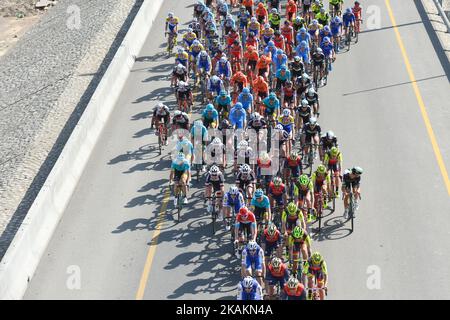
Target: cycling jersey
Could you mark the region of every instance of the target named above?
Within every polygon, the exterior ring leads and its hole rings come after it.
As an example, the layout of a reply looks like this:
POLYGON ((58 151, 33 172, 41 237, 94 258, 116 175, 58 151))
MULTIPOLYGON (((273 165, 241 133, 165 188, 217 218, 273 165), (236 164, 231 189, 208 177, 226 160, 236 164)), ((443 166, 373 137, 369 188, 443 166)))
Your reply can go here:
POLYGON ((214 103, 221 107, 222 107, 226 106, 231 105, 231 101, 232 101, 230 96, 221 97, 220 95, 215 98, 214 103))
POLYGON ((239 283, 238 288, 237 300, 263 300, 263 297, 262 288, 256 280, 253 280, 253 283, 252 288, 249 292, 244 289, 243 285, 243 281, 242 279, 239 283))
POLYGON ((242 104, 244 109, 247 110, 253 103, 253 96, 252 94, 248 94, 240 93, 237 101, 241 103, 242 104))
POLYGON ((279 26, 281 21, 281 16, 278 14, 276 14, 270 13, 268 19, 272 27, 277 26, 279 26))
POLYGON ((197 35, 193 32, 189 33, 187 33, 183 36, 183 40, 188 47, 190 47, 193 43, 193 41, 197 39, 197 35))
POLYGON ((254 266, 255 271, 262 271, 262 267, 264 260, 264 253, 262 249, 259 245, 257 245, 257 249, 253 252, 249 251, 246 247, 242 252, 242 264, 247 270, 251 270, 252 266, 254 266))
POLYGON ((218 120, 219 116, 217 110, 213 110, 211 113, 207 113, 209 112, 205 110, 202 113, 202 117, 206 120, 213 121, 218 120))
POLYGON ((354 23, 356 20, 356 18, 354 14, 352 13, 345 13, 342 18, 344 26, 347 27, 352 23, 354 23))
POLYGON ((230 112, 229 116, 229 120, 232 126, 236 126, 237 129, 244 129, 244 124, 246 120, 246 113, 244 108, 239 108, 233 107, 230 112))
POLYGON ((172 169, 179 172, 186 172, 190 170, 190 165, 188 160, 186 159, 180 164, 176 162, 177 161, 172 162, 171 169, 172 169))
POLYGON ((289 244, 289 246, 293 246, 294 248, 294 252, 298 252, 303 244, 311 245, 311 239, 307 232, 304 232, 304 236, 298 239, 293 237, 292 234, 290 235, 288 240, 289 244))
POLYGON ((309 258, 306 262, 304 266, 304 275, 305 273, 308 277, 312 277, 314 276, 316 277, 318 281, 323 279, 324 275, 327 275, 327 266, 325 261, 323 261, 319 264, 317 265, 312 263, 311 258, 309 258))
POLYGON ((248 24, 248 23, 250 19, 250 15, 247 11, 244 13, 240 12, 237 17, 237 18, 239 22, 240 29, 245 29, 248 24))
POLYGON ((291 26, 280 28, 283 36, 288 43, 291 43, 293 40, 293 28, 291 26))
POLYGON ((322 43, 320 47, 322 48, 324 56, 329 57, 331 57, 333 52, 334 48, 333 44, 330 41, 326 46, 325 43, 322 43))
POLYGON ((223 75, 224 76, 227 78, 230 78, 232 74, 231 65, 229 61, 228 61, 224 64, 220 63, 217 63, 216 68, 216 72, 217 76, 223 75))
POLYGON ((332 137, 334 138, 330 140, 325 136, 320 139, 320 143, 322 144, 322 148, 325 150, 329 150, 330 149, 334 146, 334 147, 338 147, 337 137, 332 137))
POLYGON ((306 27, 306 23, 304 19, 302 17, 301 19, 298 23, 295 19, 294 22, 292 24, 293 29, 297 32, 299 32, 300 29, 304 27, 306 27))
POLYGON ((255 175, 253 171, 249 171, 251 172, 246 175, 242 174, 244 173, 239 172, 236 178, 236 184, 254 184, 256 181, 255 175))
POLYGON ((279 186, 275 186, 273 182, 270 182, 268 188, 269 190, 269 194, 273 196, 280 196, 284 194, 286 190, 286 188, 284 184, 282 182, 279 186))
POLYGON ((265 209, 269 209, 270 207, 270 202, 268 197, 264 195, 262 201, 257 201, 256 198, 252 198, 250 205, 255 207, 255 209, 258 208, 265 209))
POLYGON ((223 188, 224 183, 224 179, 225 180, 223 175, 221 172, 215 176, 212 175, 208 172, 206 175, 205 186, 207 186, 211 185, 214 187, 214 191, 219 191, 222 186, 223 188))
POLYGON ((299 45, 302 41, 306 41, 308 48, 311 40, 311 35, 308 33, 303 33, 305 34, 299 33, 298 33, 296 37, 297 42, 299 45))
POLYGON ((310 62, 310 51, 309 47, 303 48, 302 49, 301 45, 298 45, 295 50, 297 56, 301 57, 304 63, 309 64, 310 62))
POLYGON ((263 241, 266 245, 267 246, 280 245, 281 243, 282 238, 281 234, 279 230, 276 231, 274 235, 270 236, 267 229, 265 229, 263 233, 263 241))
POLYGON ((309 192, 313 192, 313 185, 311 181, 310 182, 305 189, 300 186, 298 186, 298 182, 297 181, 294 185, 294 195, 296 196, 300 196, 298 195, 304 196, 309 192))
POLYGON ((274 34, 274 29, 270 28, 268 29, 263 29, 262 32, 263 40, 266 45, 267 45, 269 41, 270 41, 274 34))
POLYGON ((184 141, 177 141, 176 145, 175 147, 177 152, 182 152, 187 157, 193 154, 194 150, 193 145, 190 141, 186 140, 182 140, 184 141))
POLYGON ((257 22, 249 22, 248 27, 248 32, 254 32, 256 36, 257 35, 259 34, 260 27, 260 24, 257 22))
POLYGON ((342 22, 336 23, 333 20, 330 25, 331 32, 333 36, 338 36, 341 32, 342 26, 343 26, 342 22))
POLYGON ((241 224, 246 225, 251 225, 255 227, 256 227, 256 220, 255 216, 252 212, 248 212, 247 215, 247 216, 244 220, 244 218, 239 212, 238 215, 236 217, 236 226, 239 227, 240 227, 241 224))
POLYGON ((208 140, 208 133, 207 129, 204 125, 198 126, 193 125, 191 129, 191 136, 195 142, 199 142, 203 141, 203 142, 208 140))
POLYGON ((320 135, 321 131, 321 127, 317 124, 312 128, 311 127, 309 124, 310 123, 308 123, 303 126, 302 132, 309 136, 320 135))
POLYGON ((166 23, 168 27, 170 32, 173 33, 175 32, 175 28, 178 26, 179 20, 177 17, 172 17, 174 18, 166 18, 166 23))
POLYGON ((339 163, 342 163, 342 153, 341 155, 340 151, 336 157, 332 157, 330 152, 326 152, 324 158, 324 164, 327 165, 331 166, 335 165, 339 163))
POLYGON ((312 96, 308 94, 306 94, 305 98, 308 102, 309 106, 313 107, 314 105, 318 103, 319 99, 317 92, 316 94, 315 92, 312 96))
POLYGON ((280 68, 276 73, 276 78, 283 81, 286 81, 291 79, 291 72, 288 70, 285 71, 284 74, 280 71, 282 70, 280 68))
POLYGON ((287 223, 287 227, 288 231, 291 231, 294 227, 295 226, 297 221, 299 220, 302 221, 304 220, 304 216, 303 215, 302 210, 299 209, 293 214, 288 213, 286 209, 282 211, 282 216, 281 218, 283 223, 287 223))
POLYGON ((242 208, 244 205, 245 207, 245 202, 243 196, 240 192, 233 198, 231 194, 228 191, 224 196, 223 207, 229 207, 234 209, 234 212, 239 212, 240 208, 242 208))
POLYGON ((280 35, 281 36, 276 36, 271 40, 274 42, 275 46, 276 47, 283 50, 285 49, 285 41, 284 37, 280 35))
POLYGON ((272 103, 271 102, 270 97, 268 97, 263 100, 263 104, 265 105, 266 109, 266 114, 273 114, 277 111, 276 110, 280 108, 280 101, 276 98, 274 99, 272 103))
POLYGON ((295 121, 294 117, 290 116, 289 117, 281 116, 278 119, 278 123, 282 125, 284 130, 289 133, 291 133, 294 126, 295 121))
POLYGON ((204 48, 202 44, 197 45, 197 46, 193 44, 194 45, 191 45, 189 52, 190 56, 194 58, 196 60, 201 51, 204 51, 204 48))
MULTIPOLYGON (((286 54, 278 55, 278 54, 272 59, 275 67, 275 71, 277 71, 278 72, 281 68, 282 65, 286 65, 288 61, 286 54)), ((290 76, 290 71, 289 73, 288 69, 286 73, 287 73, 288 71, 290 76)))
POLYGON ((343 178, 343 182, 344 186, 348 189, 352 186, 354 187, 358 187, 360 184, 361 177, 360 176, 355 178, 353 178, 350 176, 350 172, 348 172, 344 174, 343 178))
POLYGON ((319 24, 324 25, 328 25, 329 22, 331 18, 329 14, 325 12, 326 13, 323 13, 319 12, 316 16, 317 21, 318 19, 319 24))
POLYGON ((331 183, 331 178, 328 172, 323 175, 324 176, 318 176, 320 175, 316 172, 313 172, 311 179, 312 183, 316 186, 322 186, 324 183, 329 184, 331 183))
POLYGON ((182 54, 178 54, 178 52, 175 56, 175 62, 176 64, 180 63, 181 64, 185 67, 187 67, 187 63, 189 56, 187 52, 183 52, 182 54))
POLYGON ((184 129, 187 129, 189 122, 189 120, 187 116, 183 115, 177 115, 179 116, 174 116, 172 120, 172 124, 174 124, 174 125, 184 129))
POLYGON ((358 6, 359 7, 354 6, 352 9, 352 11, 356 19, 359 20, 361 19, 362 11, 362 7, 358 6))
POLYGON ((297 288, 293 289, 291 289, 287 286, 287 282, 283 287, 282 292, 282 300, 303 300, 301 301, 307 300, 306 293, 305 286, 301 283, 298 284, 297 288))

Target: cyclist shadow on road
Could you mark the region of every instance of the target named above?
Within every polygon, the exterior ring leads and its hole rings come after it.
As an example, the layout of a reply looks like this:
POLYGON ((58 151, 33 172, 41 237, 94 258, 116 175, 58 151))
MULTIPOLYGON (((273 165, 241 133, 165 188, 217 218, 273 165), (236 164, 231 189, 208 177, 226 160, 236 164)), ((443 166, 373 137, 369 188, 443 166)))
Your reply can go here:
POLYGON ((167 98, 169 97, 173 97, 173 88, 170 88, 170 86, 166 86, 168 87, 160 88, 156 89, 150 93, 137 99, 133 102, 133 104, 137 104, 142 102, 157 101, 163 101, 167 98))
POLYGON ((128 151, 125 153, 115 157, 108 162, 109 165, 113 165, 118 163, 127 161, 132 160, 138 161, 141 160, 150 160, 159 157, 158 144, 156 143, 149 143, 151 144, 146 144, 138 148, 137 150, 133 151, 128 151), (154 154, 153 156, 151 155, 154 154))
POLYGON ((137 57, 135 60, 135 62, 159 62, 163 61, 167 59, 167 53, 163 52, 159 52, 154 55, 150 56, 145 56, 137 57))
POLYGON ((317 223, 312 226, 312 239, 316 241, 333 240, 337 240, 345 238, 351 235, 352 231, 350 228, 346 228, 345 225, 346 221, 341 217, 332 217, 324 222, 322 227, 320 233, 317 233, 317 229, 318 227, 317 223))

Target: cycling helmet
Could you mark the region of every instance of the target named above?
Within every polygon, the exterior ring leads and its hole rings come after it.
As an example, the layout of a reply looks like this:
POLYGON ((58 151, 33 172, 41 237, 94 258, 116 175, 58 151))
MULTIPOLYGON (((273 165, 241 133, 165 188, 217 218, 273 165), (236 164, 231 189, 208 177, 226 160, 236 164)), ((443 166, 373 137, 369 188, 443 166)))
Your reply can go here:
POLYGON ((257 242, 252 240, 248 242, 247 246, 247 250, 250 251, 256 251, 258 247, 258 244, 256 243, 257 242))
POLYGON ((245 11, 246 10, 245 6, 241 6, 240 9, 240 11, 245 11))
POLYGON ((200 56, 203 57, 207 57, 208 56, 207 52, 203 50, 202 52, 201 50, 200 56))
POLYGON ((312 24, 316 26, 318 25, 318 21, 319 20, 315 19, 313 21, 312 19, 312 24))
POLYGON ((250 167, 246 164, 245 164, 241 166, 240 171, 241 173, 248 174, 250 171, 250 167))
POLYGON ((220 80, 218 76, 215 75, 211 77, 211 81, 215 84, 220 80))
POLYGON ((246 87, 244 89, 243 87, 242 93, 245 94, 250 94, 250 89, 246 87))
POLYGON ((234 107, 237 109, 243 109, 243 107, 242 103, 238 102, 237 102, 234 107))
POLYGON ((291 115, 291 113, 289 109, 284 109, 282 114, 283 114, 284 117, 290 117, 291 115))
POLYGON ((242 285, 245 289, 249 289, 253 287, 254 280, 253 279, 251 276, 247 276, 243 279, 242 284, 242 285))
POLYGON ((361 175, 363 173, 363 169, 360 167, 357 166, 352 168, 352 173, 354 174, 361 175))
POLYGON ((199 46, 200 44, 201 43, 197 40, 194 40, 193 42, 193 46, 199 46))
POLYGON ((281 178, 276 176, 276 177, 273 178, 273 182, 275 186, 278 186, 282 184, 282 180, 281 178))
POLYGON ((193 31, 194 30, 190 27, 187 28, 187 33, 192 33, 193 31))
POLYGON ((302 107, 306 107, 310 105, 309 104, 308 100, 304 99, 303 99, 301 103, 302 105, 302 107))
POLYGON ((254 194, 254 197, 257 198, 262 198, 264 195, 264 193, 262 189, 257 189, 254 194))
POLYGON ((215 110, 213 105, 212 104, 208 104, 205 109, 206 109, 207 112, 211 112, 215 110))
POLYGON ((300 23, 302 21, 302 17, 301 16, 297 16, 295 19, 296 24, 297 23, 300 23))
POLYGON ((257 18, 256 17, 252 17, 250 21, 252 22, 250 23, 256 23, 257 22, 257 18))
POLYGON ((336 16, 333 21, 334 21, 334 23, 338 24, 342 21, 341 20, 339 16, 336 16))
POLYGON ((227 119, 223 119, 221 123, 221 128, 223 129, 227 129, 231 127, 230 123, 227 119))
POLYGON ((309 184, 310 182, 310 181, 309 177, 305 174, 301 175, 298 179, 298 181, 299 181, 301 185, 305 186, 309 184))
POLYGON ((182 114, 183 113, 179 110, 177 110, 174 112, 174 116, 178 116, 182 114))
POLYGON ((301 57, 299 56, 295 56, 294 58, 294 62, 298 62, 297 63, 301 62, 301 57))
POLYGON ((275 224, 274 223, 270 223, 267 229, 267 232, 270 237, 271 236, 275 235, 275 234, 277 230, 277 228, 275 224))
POLYGON ((302 48, 307 48, 308 46, 308 45, 306 41, 301 41, 300 46, 302 48))
POLYGON ((210 168, 209 173, 214 176, 218 174, 219 174, 220 170, 219 169, 216 165, 214 165, 210 168))
POLYGON ((177 154, 176 160, 179 162, 181 162, 185 160, 185 155, 181 152, 177 154))
POLYGON ((222 145, 222 142, 220 138, 217 137, 213 139, 212 144, 215 145, 222 145))
POLYGON ((324 28, 324 31, 328 33, 331 31, 329 26, 327 24, 324 28))
POLYGON ((264 26, 265 29, 270 29, 270 24, 268 23, 267 22, 264 26))
POLYGON ((292 276, 291 276, 287 282, 287 287, 292 290, 297 288, 299 284, 299 280, 296 277, 292 276))
POLYGON ((282 263, 281 259, 277 257, 275 257, 271 260, 271 264, 273 268, 278 269, 281 267, 281 263, 282 263))
POLYGON ((310 88, 308 91, 308 96, 314 96, 312 95, 316 94, 316 92, 314 88, 310 88))
POLYGON ((303 73, 302 76, 302 80, 306 81, 306 80, 310 79, 309 75, 307 73, 303 73))
POLYGON ((286 80, 285 85, 285 87, 291 87, 293 85, 292 81, 288 80, 286 80))
POLYGON ((171 12, 169 12, 168 15, 169 18, 173 18, 174 16, 175 15, 171 12))
POLYGON ((348 7, 347 9, 346 7, 346 14, 348 14, 352 13, 352 9, 348 7))
POLYGON ((326 133, 326 138, 329 140, 333 140, 331 139, 335 138, 335 135, 333 131, 329 131, 327 132, 326 133))
POLYGON ((226 63, 227 62, 227 58, 225 57, 221 57, 219 61, 221 63, 226 63))
POLYGON ((247 207, 242 207, 241 209, 240 207, 239 214, 243 216, 244 216, 244 217, 248 215, 248 211, 247 207))
POLYGON ((220 96, 225 97, 227 96, 227 91, 223 90, 220 91, 220 96))
POLYGON ((272 99, 276 99, 276 94, 273 92, 272 91, 269 95, 269 98, 272 99))
POLYGON ((282 33, 278 30, 277 29, 274 33, 275 36, 280 36, 281 34, 282 33))
POLYGON ((326 42, 330 42, 330 38, 328 37, 324 37, 323 41, 326 42))
POLYGON ((293 215, 297 213, 298 209, 297 204, 296 206, 295 202, 290 202, 287 206, 287 212, 291 215, 293 215))
POLYGON ((326 167, 322 164, 318 166, 317 171, 319 174, 325 174, 326 172, 326 167))
POLYGON ((311 256, 311 259, 312 263, 316 264, 316 265, 321 263, 323 260, 323 259, 322 255, 318 252, 314 252, 311 256))
POLYGON ((300 32, 301 34, 305 34, 307 32, 306 28, 302 27, 301 29, 300 27, 300 32))
POLYGON ((309 121, 309 123, 311 126, 315 126, 317 123, 317 118, 315 117, 311 117, 309 121))
POLYGON ((323 13, 327 12, 326 11, 324 7, 322 7, 321 9, 320 7, 320 12, 323 13))
POLYGON ((294 160, 298 158, 298 153, 295 151, 291 151, 289 157, 291 160, 294 160))
POLYGON ((304 234, 304 233, 303 229, 299 226, 297 226, 293 229, 292 234, 292 236, 297 239, 301 238, 304 234))
POLYGON ((275 8, 272 8, 271 11, 272 14, 277 14, 278 12, 279 11, 275 8))
POLYGON ((330 154, 334 157, 336 157, 338 155, 339 151, 340 150, 336 147, 332 147, 330 150, 330 154))
POLYGON ((317 53, 321 54, 322 52, 323 54, 323 51, 320 47, 316 49, 317 53))
POLYGON ((184 49, 180 48, 179 47, 177 51, 180 56, 183 52, 184 54, 184 49))
POLYGON ((231 186, 229 190, 230 195, 237 195, 239 194, 239 190, 238 187, 234 186, 231 186))

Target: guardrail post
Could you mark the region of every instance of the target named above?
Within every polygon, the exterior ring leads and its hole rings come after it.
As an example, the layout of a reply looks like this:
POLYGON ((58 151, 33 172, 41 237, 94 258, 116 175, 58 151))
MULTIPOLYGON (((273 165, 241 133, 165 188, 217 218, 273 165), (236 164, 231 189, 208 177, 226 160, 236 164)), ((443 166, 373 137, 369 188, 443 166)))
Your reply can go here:
POLYGON ((433 0, 438 11, 443 20, 446 25, 447 28, 447 32, 450 33, 450 20, 449 22, 450 11, 445 12, 444 7, 448 10, 450 10, 450 0, 433 0))

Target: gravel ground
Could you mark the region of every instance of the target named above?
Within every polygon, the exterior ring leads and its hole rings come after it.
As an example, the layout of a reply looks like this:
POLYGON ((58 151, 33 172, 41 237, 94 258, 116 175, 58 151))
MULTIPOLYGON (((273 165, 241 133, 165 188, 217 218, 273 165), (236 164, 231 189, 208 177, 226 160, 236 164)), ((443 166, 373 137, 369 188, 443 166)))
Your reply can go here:
POLYGON ((0 58, 0 138, 0 221, 0 257, 2 257, 19 226, 77 122, 131 23, 143 0, 61 0, 4 56, 0 58), (75 16, 78 11, 80 15, 80 20, 75 16))
POLYGON ((37 10, 35 8, 36 0, 1 0, 0 5, 0 16, 9 17, 15 16, 17 12, 18 13, 22 13, 26 16, 34 15, 37 14, 37 10))

